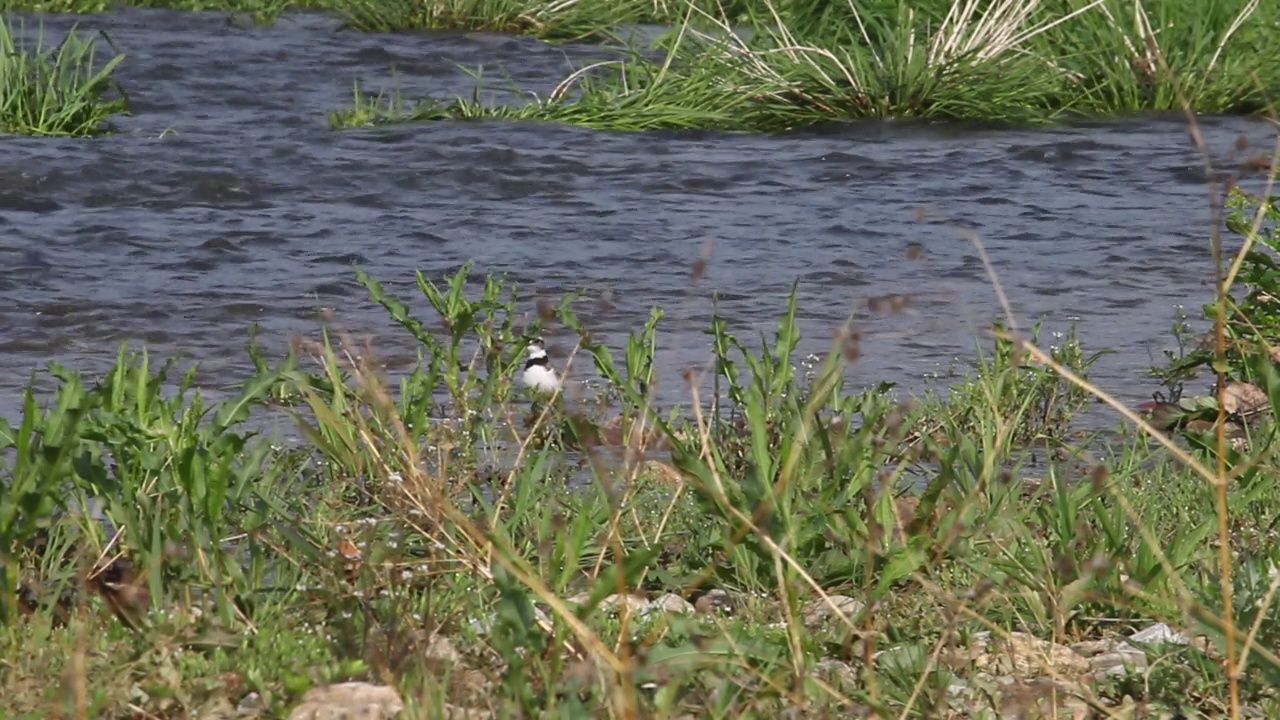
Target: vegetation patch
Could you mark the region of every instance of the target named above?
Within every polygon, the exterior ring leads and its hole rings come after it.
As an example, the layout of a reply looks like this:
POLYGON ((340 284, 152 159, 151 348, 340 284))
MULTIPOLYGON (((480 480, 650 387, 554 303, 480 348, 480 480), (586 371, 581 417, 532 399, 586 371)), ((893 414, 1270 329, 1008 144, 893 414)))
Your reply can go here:
POLYGON ((46 136, 92 136, 109 132, 108 118, 127 111, 127 100, 122 90, 111 76, 124 57, 117 54, 101 66, 96 61, 95 38, 80 36, 74 29, 53 49, 45 48, 42 36, 35 48, 28 48, 20 41, 8 19, 0 19, 0 133, 46 136))
MULTIPOLYGON (((1120 0, 1002 0, 998 2, 923 3, 891 0, 869 3, 830 3, 807 0, 757 0, 730 13, 690 5, 677 26, 656 43, 660 58, 638 53, 620 65, 605 63, 576 71, 561 87, 581 85, 581 75, 592 74, 594 84, 515 107, 483 105, 464 99, 415 103, 413 112, 375 112, 380 121, 465 118, 545 120, 626 130, 686 126, 771 132, 816 124, 870 118, 908 118, 1023 123, 1190 107, 1204 113, 1249 113, 1263 110, 1275 95, 1280 68, 1280 40, 1274 32, 1280 9, 1249 0, 1234 0, 1203 7, 1192 0, 1173 0, 1146 7, 1120 0)), ((346 124, 356 124, 366 99, 341 114, 346 124)))

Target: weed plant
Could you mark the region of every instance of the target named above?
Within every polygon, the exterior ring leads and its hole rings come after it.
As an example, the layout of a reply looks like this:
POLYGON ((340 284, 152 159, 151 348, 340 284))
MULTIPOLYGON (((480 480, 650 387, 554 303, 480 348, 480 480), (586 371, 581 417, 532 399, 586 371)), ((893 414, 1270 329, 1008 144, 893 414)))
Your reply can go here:
POLYGON ((126 96, 111 76, 124 58, 117 54, 100 67, 96 60, 95 38, 82 36, 73 29, 54 49, 44 47, 43 34, 34 49, 24 45, 8 18, 0 18, 0 133, 46 136, 90 136, 109 132, 108 118, 127 111, 126 96))

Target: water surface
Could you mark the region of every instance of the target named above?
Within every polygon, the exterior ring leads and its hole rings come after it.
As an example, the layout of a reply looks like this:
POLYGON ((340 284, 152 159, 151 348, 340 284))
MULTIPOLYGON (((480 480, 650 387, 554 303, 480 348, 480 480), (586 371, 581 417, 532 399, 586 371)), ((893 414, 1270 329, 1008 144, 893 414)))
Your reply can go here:
MULTIPOLYGON (((352 279, 361 266, 402 298, 414 299, 413 270, 437 277, 473 259, 478 272, 510 273, 533 301, 577 289, 611 293, 612 308, 589 302, 579 309, 591 328, 616 343, 643 323, 652 304, 667 309, 661 357, 664 398, 679 400, 681 369, 706 360, 713 292, 736 332, 772 331, 792 282, 798 279, 805 353, 827 349, 837 326, 853 311, 860 315, 863 358, 850 374, 855 383, 891 380, 918 389, 923 377, 970 355, 973 339, 1001 309, 966 227, 982 239, 1020 323, 1044 319, 1048 334, 1077 324, 1087 348, 1115 350, 1096 365, 1093 378, 1126 400, 1143 400, 1157 387, 1142 373, 1170 342, 1174 306, 1194 310, 1209 296, 1209 213, 1201 161, 1180 118, 1149 118, 1036 131, 873 122, 779 136, 703 133, 623 134, 538 124, 452 122, 362 131, 332 131, 323 113, 349 101, 355 79, 368 88, 399 86, 408 96, 470 94, 475 82, 457 66, 484 66, 492 96, 511 80, 529 92, 546 92, 569 71, 602 55, 601 49, 485 34, 440 33, 372 35, 340 31, 332 18, 295 14, 270 27, 244 27, 222 14, 127 10, 79 19, 81 28, 102 29, 128 58, 119 73, 136 111, 113 136, 90 140, 4 138, 0 145, 0 411, 11 417, 31 374, 52 360, 96 371, 110 365, 122 340, 202 363, 204 386, 217 390, 244 379, 247 329, 256 322, 267 345, 278 352, 295 335, 314 335, 327 308, 352 330, 375 336, 379 352, 394 363, 413 357, 414 347, 352 279), (914 300, 904 314, 867 315, 867 298, 908 293, 914 300), (691 266, 709 240, 714 250, 704 279, 692 283, 691 266), (924 259, 908 258, 913 243, 924 249, 924 259)), ((1265 146, 1270 134, 1260 121, 1205 118, 1204 133, 1219 160, 1228 160, 1239 135, 1265 146)), ((58 38, 74 19, 51 17, 45 30, 58 38)), ((548 340, 565 348, 574 338, 553 331, 548 340)))

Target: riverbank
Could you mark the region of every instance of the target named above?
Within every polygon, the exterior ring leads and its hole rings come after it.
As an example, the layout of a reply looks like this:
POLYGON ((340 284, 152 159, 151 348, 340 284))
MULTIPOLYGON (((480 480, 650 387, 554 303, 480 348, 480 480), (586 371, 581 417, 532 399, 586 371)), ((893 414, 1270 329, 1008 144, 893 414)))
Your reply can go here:
POLYGON ((421 281, 423 315, 362 274, 369 296, 422 344, 425 363, 396 377, 378 370, 375 349, 339 332, 277 363, 254 353, 255 378, 233 399, 208 408, 177 374, 125 353, 110 374, 94 380, 63 371, 61 391, 0 430, 9 451, 0 540, 15 552, 6 559, 1 693, 15 715, 61 711, 78 717, 301 717, 317 708, 371 702, 403 717, 500 717, 509 713, 753 717, 792 710, 807 716, 1008 717, 1012 713, 1223 717, 1237 705, 1265 717, 1277 711, 1272 527, 1279 507, 1268 404, 1280 402, 1277 374, 1257 376, 1262 402, 1228 407, 1230 491, 1216 494, 1213 429, 1160 420, 1191 445, 1128 419, 1109 434, 1076 435, 1071 419, 1091 398, 1090 356, 1069 336, 1048 347, 1000 327, 969 379, 946 392, 909 399, 886 386, 846 388, 845 367, 862 359, 857 324, 847 324, 825 357, 799 358, 794 294, 764 349, 745 345, 717 319, 708 330, 714 361, 686 373, 711 376, 719 401, 693 395, 684 408, 655 408, 647 399, 663 322, 659 310, 623 349, 594 344, 570 301, 543 306, 528 325, 512 288, 496 277, 468 283, 465 269, 451 279, 421 281), (551 353, 569 381, 560 397, 528 397, 514 384, 527 338, 550 331, 581 338, 551 353), (288 449, 245 430, 254 415, 284 411, 308 442, 288 449), (1249 667, 1230 684, 1223 663, 1239 663, 1244 645, 1249 667), (108 523, 70 511, 95 507, 108 523))
POLYGON ((809 126, 872 118, 976 121, 1017 125, 1188 108, 1199 113, 1253 113, 1262 111, 1276 88, 1255 65, 1273 59, 1280 11, 1247 1, 1217 5, 1209 13, 1187 1, 1162 3, 1151 11, 1123 2, 997 2, 979 11, 977 3, 879 3, 868 9, 836 4, 763 0, 742 17, 693 9, 678 27, 621 60, 601 62, 572 72, 551 94, 520 105, 494 105, 467 98, 409 101, 390 95, 357 96, 351 107, 329 114, 332 127, 348 127, 428 120, 489 118, 563 122, 601 130, 697 129, 777 133, 809 126))

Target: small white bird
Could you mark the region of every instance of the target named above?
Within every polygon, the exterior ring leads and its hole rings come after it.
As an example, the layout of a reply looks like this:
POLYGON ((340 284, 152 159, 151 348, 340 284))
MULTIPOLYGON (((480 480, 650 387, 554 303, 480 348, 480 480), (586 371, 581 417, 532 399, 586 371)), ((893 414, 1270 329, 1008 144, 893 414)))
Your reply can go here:
POLYGON ((537 391, 550 394, 560 389, 561 385, 561 380, 554 369, 550 365, 543 340, 538 337, 527 346, 527 358, 521 379, 525 386, 537 391))

